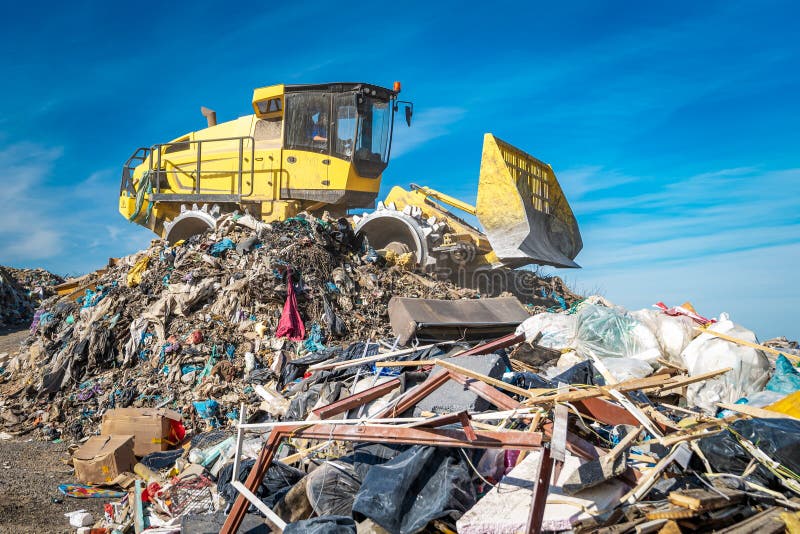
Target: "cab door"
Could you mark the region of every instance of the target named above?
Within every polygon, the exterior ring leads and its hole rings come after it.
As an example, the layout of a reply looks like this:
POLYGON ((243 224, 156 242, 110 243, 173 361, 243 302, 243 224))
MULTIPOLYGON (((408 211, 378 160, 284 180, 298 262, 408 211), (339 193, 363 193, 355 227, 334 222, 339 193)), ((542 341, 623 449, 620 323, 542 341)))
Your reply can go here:
POLYGON ((312 200, 321 201, 325 196, 325 190, 330 187, 329 174, 331 159, 330 153, 331 137, 330 127, 331 107, 331 94, 319 91, 307 91, 285 94, 286 101, 284 133, 284 148, 281 155, 283 174, 281 185, 281 197, 285 199, 312 200))

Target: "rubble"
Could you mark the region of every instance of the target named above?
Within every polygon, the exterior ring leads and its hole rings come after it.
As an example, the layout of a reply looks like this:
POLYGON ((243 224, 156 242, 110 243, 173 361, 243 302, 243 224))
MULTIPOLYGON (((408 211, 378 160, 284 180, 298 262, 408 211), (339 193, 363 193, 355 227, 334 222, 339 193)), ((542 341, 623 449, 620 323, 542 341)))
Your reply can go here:
MULTIPOLYGON (((795 525, 800 508, 797 343, 781 338, 760 345, 754 333, 722 314, 716 320, 699 315, 689 304, 628 312, 599 297, 580 299, 565 290, 538 307, 502 300, 506 315, 476 292, 389 264, 334 220, 300 217, 270 226, 237 216, 224 218, 216 230, 168 247, 163 241, 74 283, 72 294, 44 299, 36 314, 23 353, 9 361, 0 381, 0 425, 6 433, 74 443, 75 480, 97 486, 63 485, 66 498, 105 498, 104 516, 77 510, 67 516, 72 525, 98 532, 234 532, 260 525, 279 532, 366 532, 404 534, 423 532, 686 532, 795 525)), ((545 294, 560 282, 541 282, 545 294)))

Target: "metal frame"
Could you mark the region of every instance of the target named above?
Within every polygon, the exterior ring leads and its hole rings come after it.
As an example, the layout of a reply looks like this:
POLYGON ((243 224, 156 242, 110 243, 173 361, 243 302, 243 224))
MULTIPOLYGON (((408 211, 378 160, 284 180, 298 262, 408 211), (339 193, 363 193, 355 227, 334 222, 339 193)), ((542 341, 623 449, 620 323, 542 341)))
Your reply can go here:
MULTIPOLYGON (((476 439, 470 440, 466 432, 462 430, 409 428, 389 425, 375 425, 339 426, 323 423, 312 424, 304 423, 280 424, 273 428, 243 486, 252 492, 258 487, 275 457, 281 442, 286 438, 337 440, 357 442, 375 442, 467 448, 495 448, 529 450, 540 450, 542 443, 542 434, 538 432, 500 431, 473 430, 476 439)), ((221 534, 231 534, 236 533, 243 520, 250 503, 243 493, 239 493, 221 530, 221 534)), ((545 501, 549 485, 549 476, 544 483, 537 483, 533 493, 532 508, 541 507, 543 512, 543 505, 536 503, 545 501)), ((528 533, 540 532, 541 521, 535 524, 529 524, 528 533)))

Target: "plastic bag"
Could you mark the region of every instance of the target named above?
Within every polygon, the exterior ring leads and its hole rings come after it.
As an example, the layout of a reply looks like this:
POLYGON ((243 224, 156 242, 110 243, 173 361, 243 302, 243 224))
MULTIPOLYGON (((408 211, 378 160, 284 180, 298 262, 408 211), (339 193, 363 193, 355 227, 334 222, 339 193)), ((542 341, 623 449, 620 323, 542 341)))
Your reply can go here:
POLYGON ((333 515, 351 515, 354 498, 361 485, 361 478, 352 464, 331 461, 333 462, 326 462, 309 474, 306 483, 306 495, 315 513, 320 516, 333 515))
POLYGON ((540 313, 527 319, 517 327, 516 334, 524 334, 527 342, 532 342, 535 337, 541 332, 542 336, 537 343, 539 346, 556 349, 566 348, 571 346, 575 337, 577 326, 577 316, 558 313, 540 313))
POLYGON ((781 354, 776 361, 776 369, 773 375, 767 384, 765 389, 785 395, 788 395, 800 389, 800 374, 797 370, 785 356, 781 354))
POLYGON ((611 374, 619 383, 627 380, 643 378, 651 375, 654 371, 651 365, 645 361, 633 358, 601 358, 601 361, 606 367, 611 374))
POLYGON ((321 516, 288 524, 283 531, 286 534, 357 534, 356 524, 351 517, 341 516, 321 516))
POLYGON ((681 353, 685 348, 698 334, 693 320, 685 316, 670 316, 662 311, 646 309, 631 312, 633 317, 646 326, 654 333, 661 350, 668 361, 679 362, 681 353))
MULTIPOLYGON (((273 507, 286 493, 294 485, 305 476, 304 472, 279 462, 273 462, 268 469, 260 485, 254 493, 268 506, 273 507)), ((233 469, 233 462, 225 465, 218 474, 217 489, 229 504, 235 501, 239 493, 231 484, 233 469)), ((238 477, 239 482, 245 482, 255 462, 252 458, 241 461, 238 477)), ((255 511, 255 507, 251 505, 248 510, 255 511)))
POLYGON ((413 534, 420 531, 432 520, 446 516, 455 521, 477 502, 471 478, 471 472, 459 450, 424 446, 414 446, 384 464, 373 466, 367 473, 353 505, 354 518, 368 517, 393 534, 413 534))
POLYGON ((661 350, 655 334, 646 326, 629 313, 619 308, 611 308, 590 304, 583 306, 577 316, 577 325, 575 345, 576 352, 585 357, 595 356, 602 358, 634 358, 648 362, 655 366, 657 359, 662 356, 661 350))
MULTIPOLYGON (((721 402, 732 403, 743 397, 748 397, 763 389, 769 378, 769 362, 763 352, 718 338, 710 334, 704 333, 691 342, 680 355, 690 377, 728 367, 733 368, 728 373, 687 386, 687 404, 699 407, 712 416, 718 410, 714 403, 721 402)), ((757 339, 753 332, 733 323, 726 314, 721 314, 720 321, 708 327, 712 330, 757 344, 757 339)))
MULTIPOLYGON (((751 442, 773 460, 796 473, 800 473, 800 447, 798 447, 798 436, 800 436, 800 421, 792 419, 746 419, 733 422, 730 427, 743 438, 751 442)), ((719 434, 698 440, 699 447, 711 466, 714 472, 741 475, 751 462, 752 457, 729 430, 719 434)), ((776 475, 759 463, 756 463, 757 467, 748 478, 760 484, 779 491, 786 491, 776 475)))

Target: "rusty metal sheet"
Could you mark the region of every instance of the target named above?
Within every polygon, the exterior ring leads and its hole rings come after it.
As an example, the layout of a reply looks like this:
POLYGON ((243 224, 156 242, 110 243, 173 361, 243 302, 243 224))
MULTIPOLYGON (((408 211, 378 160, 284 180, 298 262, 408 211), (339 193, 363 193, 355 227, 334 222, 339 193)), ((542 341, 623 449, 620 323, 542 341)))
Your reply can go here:
POLYGON ((476 340, 496 337, 512 333, 520 323, 529 317, 528 312, 515 297, 505 297, 469 300, 443 300, 394 297, 390 300, 388 308, 390 321, 394 334, 398 336, 400 344, 405 344, 416 335, 420 339, 442 340, 457 339, 476 340))

